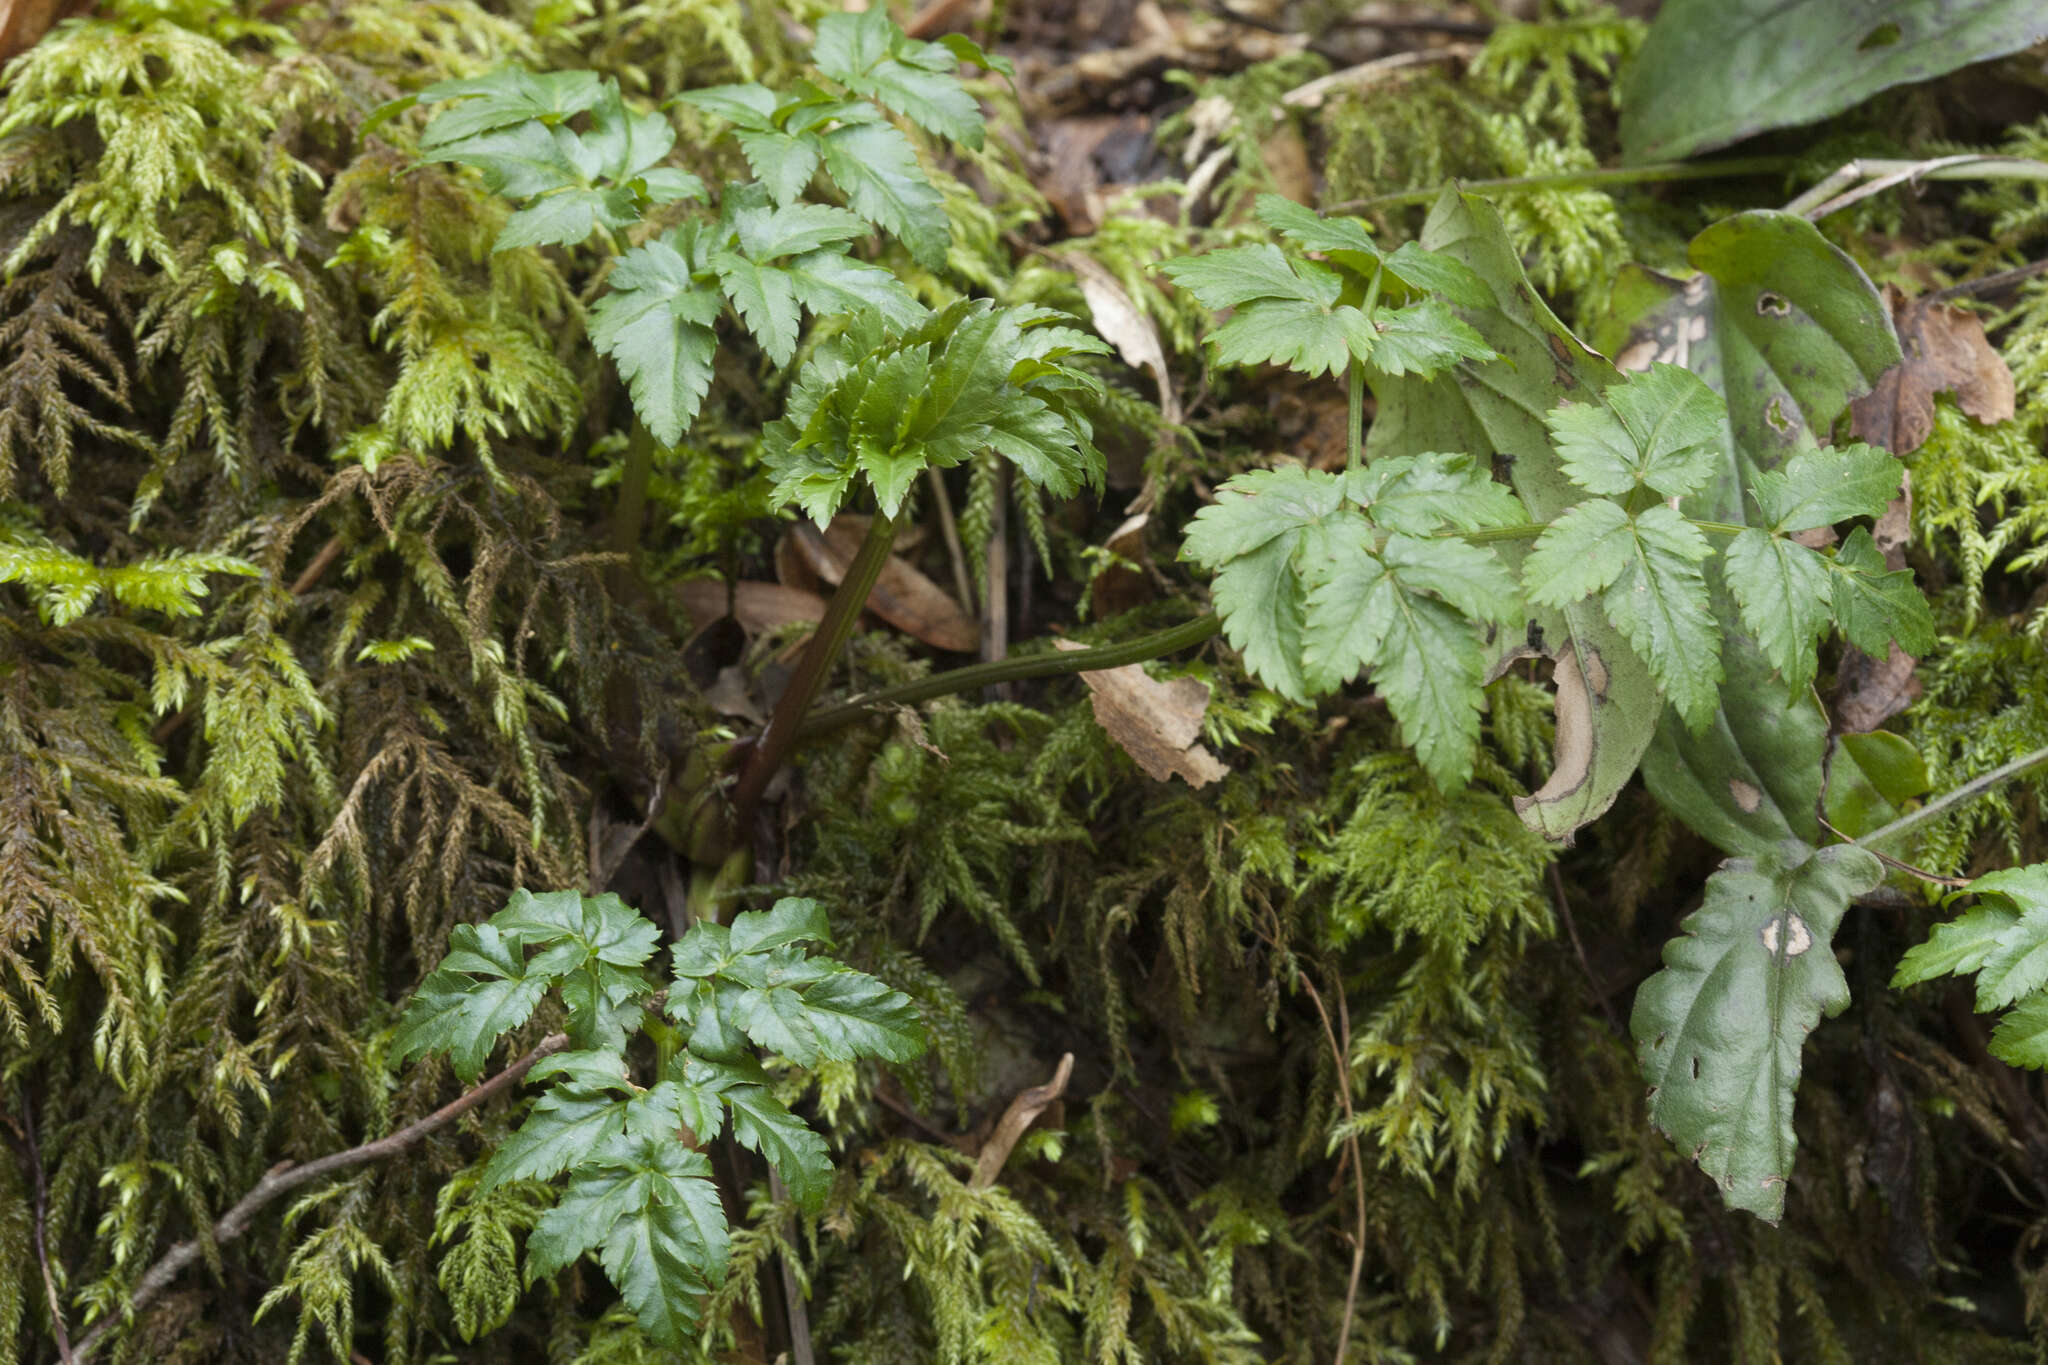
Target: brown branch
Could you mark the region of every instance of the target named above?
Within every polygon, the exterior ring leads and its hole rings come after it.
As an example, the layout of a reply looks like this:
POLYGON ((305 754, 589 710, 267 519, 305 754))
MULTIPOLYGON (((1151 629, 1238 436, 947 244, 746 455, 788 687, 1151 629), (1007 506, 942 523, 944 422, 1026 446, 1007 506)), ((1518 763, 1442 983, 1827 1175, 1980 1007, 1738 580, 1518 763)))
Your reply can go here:
MULTIPOLYGON (((334 1173, 394 1156, 492 1097, 512 1087, 538 1062, 569 1047, 567 1035, 558 1033, 544 1038, 536 1047, 492 1077, 476 1085, 431 1114, 386 1137, 299 1165, 286 1161, 274 1166, 212 1226, 211 1240, 216 1246, 234 1240, 246 1231, 263 1208, 293 1190, 334 1173)), ((177 1243, 143 1274, 130 1294, 120 1321, 125 1321, 165 1291, 186 1267, 201 1256, 202 1246, 197 1238, 177 1243)), ((79 1342, 73 1359, 82 1365, 117 1323, 110 1317, 93 1326, 79 1342)))
POLYGON ((995 1183, 1015 1146, 1033 1121, 1048 1107, 1064 1094, 1074 1063, 1073 1053, 1064 1053, 1049 1083, 1021 1091, 1013 1099, 979 1154, 975 1171, 969 1181, 969 1189, 986 1189, 995 1183))
POLYGON ((47 1251, 47 1186, 36 1134, 32 1107, 24 1096, 21 1119, 18 1123, 10 1116, 5 1119, 22 1149, 31 1179, 33 1203, 32 1242, 45 1291, 54 1340, 63 1365, 74 1365, 76 1361, 47 1251))
MULTIPOLYGON (((1354 1235, 1354 1252, 1350 1269, 1345 1303, 1332 1364, 1341 1365, 1348 1352, 1348 1342, 1353 1326, 1366 1246, 1367 1224, 1367 1203, 1361 1153, 1355 1130, 1355 1112, 1351 1101, 1348 1056, 1348 1007, 1345 1019, 1345 1040, 1341 1044, 1319 993, 1305 972, 1297 968, 1297 976, 1317 1010, 1337 1068, 1338 1092, 1351 1133, 1345 1141, 1353 1175, 1356 1207, 1356 1227, 1354 1235)), ((1340 995, 1340 1008, 1346 1008, 1340 995)))

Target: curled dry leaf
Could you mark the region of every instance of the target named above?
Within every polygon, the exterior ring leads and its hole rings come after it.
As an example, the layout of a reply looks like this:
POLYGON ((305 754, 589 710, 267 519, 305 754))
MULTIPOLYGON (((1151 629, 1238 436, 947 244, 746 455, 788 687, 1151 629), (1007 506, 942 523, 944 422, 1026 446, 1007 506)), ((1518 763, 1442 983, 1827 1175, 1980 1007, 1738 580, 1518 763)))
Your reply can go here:
POLYGON ((1151 369, 1158 386, 1162 416, 1170 424, 1179 424, 1182 415, 1164 348, 1150 319, 1140 310, 1118 280, 1094 258, 1078 251, 1060 258, 1075 275, 1099 335, 1115 346, 1124 362, 1135 369, 1151 369))
POLYGON ((1970 311, 1943 303, 1933 294, 1909 300, 1888 284, 1886 291, 1904 359, 1881 376, 1872 392, 1851 404, 1851 431, 1856 438, 1901 454, 1918 449, 1932 431, 1935 394, 1952 392, 1965 414, 1989 425, 2015 416, 2015 380, 2003 359, 1987 341, 1981 321, 1970 311))
MULTIPOLYGON (((979 627, 944 590, 897 555, 889 556, 866 606, 882 619, 932 647, 953 652, 972 653, 979 647, 979 627)), ((822 534, 807 522, 797 522, 789 532, 791 542, 821 579, 837 586, 854 559, 867 532, 867 518, 842 513, 822 534)))
MULTIPOLYGON (((1138 663, 1112 669, 1084 672, 1081 676, 1090 689, 1094 713, 1099 724, 1149 776, 1164 782, 1177 774, 1197 789, 1226 775, 1231 770, 1197 741, 1210 693, 1208 685, 1186 677, 1163 683, 1149 677, 1138 663)), ((1066 651, 1085 648, 1075 642, 1058 641, 1056 646, 1066 651)))

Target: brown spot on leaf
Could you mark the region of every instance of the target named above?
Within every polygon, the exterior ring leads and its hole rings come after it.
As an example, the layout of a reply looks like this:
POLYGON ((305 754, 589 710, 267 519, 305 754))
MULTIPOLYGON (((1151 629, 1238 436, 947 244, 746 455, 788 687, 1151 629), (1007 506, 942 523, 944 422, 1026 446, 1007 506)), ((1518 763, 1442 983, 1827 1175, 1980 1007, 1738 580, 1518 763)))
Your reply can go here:
POLYGON ((1940 303, 1931 295, 1907 300, 1889 284, 1886 288, 1903 354, 1901 362, 1881 376, 1873 391, 1851 404, 1851 430, 1854 437, 1902 454, 1917 449, 1932 431, 1935 394, 1952 391, 1964 412, 1981 423, 1995 423, 2012 418, 2015 408, 2014 380, 2009 368, 1987 341, 1981 321, 1969 311, 1940 303))
POLYGON ((1740 809, 1746 813, 1754 813, 1760 809, 1762 797, 1761 791, 1753 785, 1738 778, 1731 778, 1728 784, 1732 798, 1740 809))
POLYGON ((1765 950, 1774 957, 1792 958, 1802 955, 1813 947, 1813 936, 1801 916, 1785 907, 1765 923, 1760 932, 1760 938, 1765 950))

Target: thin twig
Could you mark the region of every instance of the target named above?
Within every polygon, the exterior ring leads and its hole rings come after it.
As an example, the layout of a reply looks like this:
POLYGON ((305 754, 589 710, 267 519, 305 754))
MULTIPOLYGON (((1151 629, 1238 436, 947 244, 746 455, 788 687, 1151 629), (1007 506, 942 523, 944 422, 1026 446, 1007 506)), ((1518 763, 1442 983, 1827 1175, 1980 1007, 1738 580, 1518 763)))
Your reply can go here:
MULTIPOLYGON (((1297 969, 1297 977, 1315 1005, 1336 1065, 1339 1096, 1346 1116, 1346 1127, 1350 1132, 1346 1142, 1353 1175, 1356 1205, 1356 1227, 1354 1235, 1354 1249, 1342 1319, 1332 1365, 1342 1365, 1348 1351, 1348 1342, 1353 1326, 1366 1246, 1367 1224, 1367 1204, 1361 1151, 1357 1140, 1355 1114, 1351 1099, 1347 1045, 1340 1042, 1319 993, 1305 971, 1297 969)), ((1348 1042, 1348 1008, 1344 1031, 1348 1042)))
POLYGON ((940 524, 941 533, 951 565, 956 591, 962 610, 972 616, 976 606, 971 580, 952 505, 939 469, 927 466, 926 472, 940 524))
POLYGON ((1849 162, 1788 203, 1783 210, 1816 221, 1895 185, 1929 179, 1973 179, 1996 178, 2048 179, 2048 163, 2022 157, 1965 154, 1921 160, 1865 159, 1849 162), (1861 180, 1865 182, 1843 193, 1833 193, 1843 185, 1861 180))
MULTIPOLYGON (((807 1307, 791 1257, 786 1254, 777 1254, 790 1334, 790 1365, 815 1365, 815 1353, 807 1307)), ((788 1191, 778 1172, 770 1164, 768 1174, 771 1199, 780 1204, 789 1198, 788 1191)))
POLYGON ((996 684, 1103 670, 1151 660, 1203 643, 1219 632, 1221 621, 1212 613, 1160 632, 1122 643, 1082 650, 1026 655, 954 669, 918 680, 855 697, 839 705, 815 711, 806 717, 796 736, 801 743, 893 708, 996 684))
MULTIPOLYGON (((210 1241, 217 1246, 241 1237, 264 1207, 291 1191, 328 1175, 394 1156, 494 1096, 512 1087, 538 1062, 569 1047, 567 1034, 551 1034, 525 1055, 429 1115, 384 1138, 297 1165, 287 1161, 274 1166, 212 1226, 210 1241)), ((107 1318, 94 1325, 78 1343, 74 1360, 82 1365, 118 1321, 126 1321, 165 1291, 185 1268, 202 1255, 202 1245, 197 1238, 176 1243, 143 1274, 131 1292, 120 1319, 107 1318)))
POLYGON ((1975 279, 1964 281, 1935 292, 1928 297, 1933 301, 1942 301, 1961 296, 1973 296, 1992 292, 2019 283, 2048 271, 2048 259, 2041 259, 2022 266, 1975 279))
MULTIPOLYGON (((1525 176, 1456 181, 1462 191, 1485 194, 1532 192, 1541 190, 1674 182, 1771 174, 1793 169, 1796 163, 1789 157, 1750 157, 1697 162, 1671 162, 1525 176)), ((1443 192, 1442 185, 1371 196, 1327 206, 1326 212, 1354 212, 1362 209, 1433 203, 1443 192)))
POLYGON ((1612 1029, 1619 1033, 1625 1032, 1609 1001, 1607 992, 1602 989, 1578 934, 1558 865, 1553 861, 1549 866, 1553 894, 1570 940, 1598 1004, 1612 1029))
POLYGON ((1023 1090, 1015 1096, 978 1154, 976 1168, 968 1183, 970 1190, 986 1189, 995 1183, 1015 1146, 1029 1127, 1045 1109, 1064 1095, 1073 1068, 1074 1056, 1070 1051, 1063 1054, 1052 1078, 1045 1084, 1023 1090))
MULTIPOLYGON (((1971 878, 1947 876, 1930 872, 1875 849, 1866 849, 1885 866, 1930 883, 1952 889, 1960 888, 1969 884, 1971 878)), ((1817 819, 1823 830, 1849 843, 1862 847, 1860 841, 1836 827, 1823 814, 1817 819)))
POLYGON ((44 1287, 54 1340, 63 1365, 74 1365, 76 1361, 47 1249, 47 1186, 36 1133, 32 1107, 24 1096, 19 1124, 9 1121, 22 1145, 31 1178, 33 1205, 33 1246, 44 1287))
POLYGON ((1866 847, 1893 840, 1963 804, 1973 800, 2008 780, 2048 762, 2048 748, 2042 748, 2016 759, 1937 798, 1865 836, 1857 842, 1866 847))

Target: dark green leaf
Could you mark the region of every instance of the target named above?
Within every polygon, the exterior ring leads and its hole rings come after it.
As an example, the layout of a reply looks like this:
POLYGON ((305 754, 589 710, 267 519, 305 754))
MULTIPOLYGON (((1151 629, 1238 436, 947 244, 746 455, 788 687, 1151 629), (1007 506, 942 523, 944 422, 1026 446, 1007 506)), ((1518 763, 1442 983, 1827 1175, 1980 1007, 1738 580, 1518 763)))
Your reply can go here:
POLYGON ((1848 536, 1828 565, 1831 575, 1831 601, 1836 619, 1847 639, 1866 652, 1882 658, 1894 640, 1908 655, 1921 656, 1933 648, 1935 636, 1931 611, 1908 570, 1889 571, 1868 530, 1860 527, 1848 536))
POLYGON ((1724 578, 1740 609, 1742 622, 1792 691, 1802 690, 1813 680, 1817 667, 1816 642, 1829 626, 1829 573, 1824 557, 1785 537, 1751 529, 1738 534, 1728 546, 1724 561, 1724 578))
POLYGON ((690 265, 670 236, 625 253, 611 272, 609 292, 591 309, 590 334, 594 346, 612 357, 628 384, 636 410, 656 439, 669 446, 679 441, 695 417, 709 385, 717 339, 711 328, 721 308, 717 291, 696 284, 690 265))
POLYGON ((1545 420, 1555 438, 1559 458, 1572 480, 1594 494, 1620 497, 1644 485, 1669 498, 1694 493, 1712 478, 1718 465, 1725 412, 1720 398, 1694 375, 1675 366, 1660 364, 1609 387, 1597 403, 1568 403, 1550 411, 1545 420))
POLYGON ((587 1094, 559 1088, 550 1090, 537 1101, 524 1122, 499 1147, 485 1168, 483 1186, 487 1189, 514 1179, 547 1179, 583 1162, 591 1151, 624 1131, 627 1103, 606 1094, 587 1094))
POLYGON ((941 195, 924 174, 908 141, 896 128, 885 124, 860 124, 838 127, 822 138, 824 168, 858 213, 896 235, 920 264, 935 270, 943 265, 951 234, 941 195))
POLYGON ((1759 473, 1752 482, 1752 491, 1770 528, 1788 533, 1832 525, 1852 517, 1881 517, 1902 484, 1902 467, 1890 453, 1864 444, 1804 451, 1794 455, 1781 469, 1759 473))
POLYGON ((1708 880, 1705 902, 1664 950, 1664 967, 1638 989, 1630 1026, 1650 1092, 1650 1118, 1719 1185, 1725 1203, 1775 1223, 1781 1215, 1796 1144, 1792 1113, 1804 1041, 1823 1015, 1837 1015, 1849 1002, 1848 986, 1829 944, 1851 898, 1878 886, 1884 871, 1874 854, 1843 844, 1819 850, 1790 841, 1755 858, 1730 860, 1708 880))
POLYGON ((1354 343, 1353 352, 1389 376, 1412 374, 1427 378, 1462 361, 1484 361, 1496 358, 1496 353, 1477 332, 1455 316, 1443 302, 1432 298, 1395 310, 1377 309, 1372 316, 1371 346, 1363 351, 1354 343))

